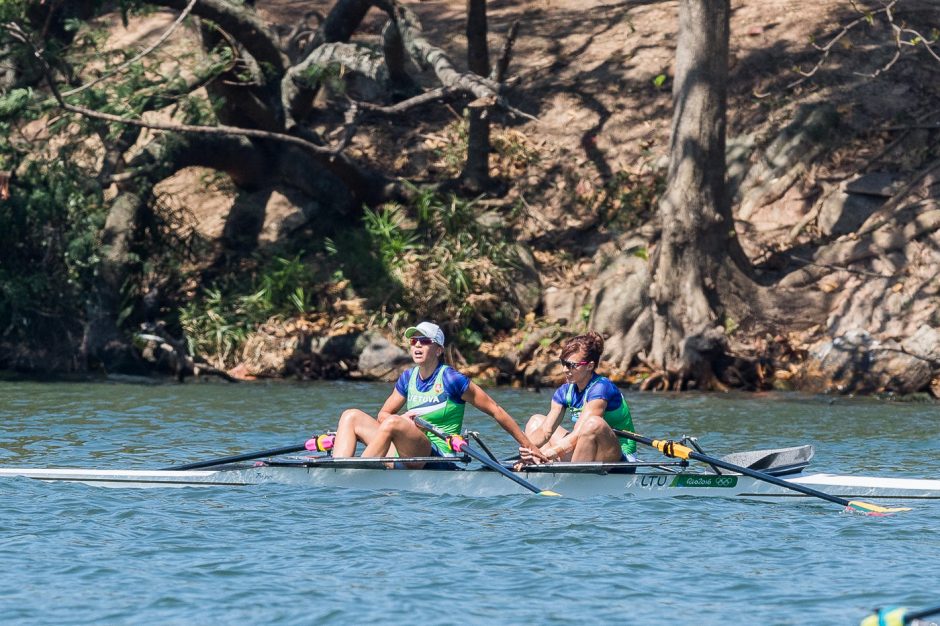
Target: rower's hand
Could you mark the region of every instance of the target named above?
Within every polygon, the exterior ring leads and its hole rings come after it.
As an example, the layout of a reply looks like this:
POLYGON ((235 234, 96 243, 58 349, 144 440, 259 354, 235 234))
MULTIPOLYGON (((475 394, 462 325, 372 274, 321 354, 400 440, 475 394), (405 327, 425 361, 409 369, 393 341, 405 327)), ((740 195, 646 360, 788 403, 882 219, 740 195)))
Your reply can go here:
POLYGON ((530 448, 527 448, 530 454, 534 464, 548 463, 552 462, 542 451, 539 447, 534 447, 530 448))
POLYGON ((520 447, 519 452, 520 460, 512 467, 517 471, 526 466, 531 465, 537 465, 548 462, 548 460, 538 448, 520 447))

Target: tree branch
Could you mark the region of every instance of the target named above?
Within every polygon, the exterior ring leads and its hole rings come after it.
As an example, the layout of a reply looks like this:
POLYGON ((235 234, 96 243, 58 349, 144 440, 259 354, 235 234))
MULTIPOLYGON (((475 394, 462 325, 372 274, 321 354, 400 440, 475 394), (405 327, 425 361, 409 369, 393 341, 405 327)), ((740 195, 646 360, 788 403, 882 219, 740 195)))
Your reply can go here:
POLYGON ((814 43, 813 46, 823 54, 809 71, 796 70, 802 77, 788 84, 786 88, 793 88, 801 84, 817 73, 827 60, 834 46, 846 36, 856 27, 864 22, 872 23, 875 15, 883 14, 892 30, 895 52, 885 64, 870 74, 855 72, 856 75, 874 78, 893 67, 900 57, 904 46, 916 47, 922 43, 928 53, 940 63, 940 55, 931 47, 937 40, 932 40, 922 35, 918 31, 906 27, 898 26, 895 21, 894 9, 900 0, 892 0, 880 9, 869 11, 858 5, 854 0, 849 0, 853 7, 861 15, 842 27, 825 45, 821 46, 814 43), (912 39, 903 39, 905 34, 910 35, 912 39))
POLYGON ((338 148, 332 148, 318 145, 310 141, 288 134, 222 125, 210 126, 158 123, 126 118, 93 110, 66 102, 54 81, 48 63, 17 24, 8 24, 4 26, 30 47, 41 68, 47 83, 55 99, 64 110, 90 118, 160 131, 214 135, 235 135, 261 139, 278 141, 299 146, 318 155, 336 155, 344 148, 345 144, 338 148))
POLYGON ((384 106, 366 102, 357 102, 358 107, 366 111, 382 114, 393 115, 401 114, 419 106, 444 98, 453 93, 452 91, 444 87, 440 87, 388 106, 384 106))
POLYGON ((517 116, 536 121, 536 117, 512 107, 500 93, 500 85, 492 80, 472 73, 460 73, 444 51, 430 43, 424 36, 421 24, 415 13, 395 0, 375 0, 375 4, 383 9, 396 24, 401 35, 406 51, 416 64, 423 67, 430 67, 445 88, 455 91, 462 91, 473 95, 479 102, 491 102, 517 116))
MULTIPOLYGON (((259 64, 269 66, 273 75, 279 78, 286 71, 287 59, 278 46, 278 38, 268 27, 266 23, 259 19, 250 6, 246 8, 225 0, 198 0, 192 10, 193 15, 210 20, 218 25, 223 30, 233 35, 259 64)), ((151 4, 183 10, 190 0, 147 0, 151 4)))
POLYGON ((190 0, 178 17, 156 42, 146 49, 118 66, 107 72, 90 82, 73 89, 67 91, 62 94, 65 97, 75 95, 115 75, 148 55, 162 45, 190 13, 193 7, 199 0, 190 0))
POLYGON ((512 51, 519 28, 519 20, 515 20, 511 25, 507 33, 500 55, 489 78, 498 84, 502 84, 505 78, 509 65, 512 51))

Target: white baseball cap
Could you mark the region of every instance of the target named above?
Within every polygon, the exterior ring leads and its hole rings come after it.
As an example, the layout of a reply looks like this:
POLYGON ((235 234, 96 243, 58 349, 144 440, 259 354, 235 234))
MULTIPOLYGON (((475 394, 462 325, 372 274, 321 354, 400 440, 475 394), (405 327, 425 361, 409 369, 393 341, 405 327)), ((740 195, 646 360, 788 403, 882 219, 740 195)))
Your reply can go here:
POLYGON ((443 347, 445 342, 445 337, 443 332, 439 326, 431 322, 423 321, 415 326, 407 328, 404 334, 405 338, 410 338, 417 334, 430 338, 435 343, 443 347))

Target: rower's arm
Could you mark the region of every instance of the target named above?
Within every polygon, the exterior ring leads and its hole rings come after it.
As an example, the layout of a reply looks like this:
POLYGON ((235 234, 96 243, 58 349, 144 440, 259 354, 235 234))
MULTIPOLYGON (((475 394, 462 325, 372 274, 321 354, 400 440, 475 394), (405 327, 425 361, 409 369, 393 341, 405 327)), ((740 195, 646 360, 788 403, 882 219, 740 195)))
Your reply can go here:
POLYGON ((392 393, 388 397, 377 415, 377 422, 382 423, 386 418, 397 414, 405 404, 406 398, 399 393, 397 389, 393 389, 392 393))
POLYGON ((533 443, 540 447, 548 443, 552 435, 561 423, 565 412, 565 407, 559 403, 553 400, 548 413, 545 418, 531 434, 530 438, 533 443))
POLYGON ((604 418, 603 417, 607 407, 607 401, 603 397, 586 402, 584 405, 580 415, 572 430, 571 435, 577 436, 580 430, 580 426, 586 422, 585 418, 593 416, 604 418))
POLYGON ((550 459, 563 459, 566 454, 571 453, 575 449, 582 425, 586 423, 586 418, 593 416, 603 417, 607 404, 606 399, 596 399, 585 403, 580 415, 572 430, 565 435, 561 440, 550 446, 547 445, 542 448, 542 452, 550 459))
POLYGON ((471 382, 464 393, 462 399, 495 419, 499 425, 517 441, 520 446, 538 450, 520 428, 516 421, 484 391, 476 384, 471 382))

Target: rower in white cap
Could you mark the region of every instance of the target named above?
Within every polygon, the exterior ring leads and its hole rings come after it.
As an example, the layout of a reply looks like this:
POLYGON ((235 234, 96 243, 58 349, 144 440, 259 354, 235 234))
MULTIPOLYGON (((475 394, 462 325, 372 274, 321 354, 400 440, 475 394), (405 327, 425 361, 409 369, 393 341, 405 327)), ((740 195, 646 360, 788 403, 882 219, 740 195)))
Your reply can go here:
MULTIPOLYGON (((394 388, 375 418, 359 409, 346 409, 340 418, 331 450, 334 457, 353 457, 359 442, 365 444, 362 457, 383 457, 396 455, 402 457, 454 456, 447 442, 415 425, 413 418, 418 415, 447 434, 459 435, 462 429, 465 409, 467 402, 490 416, 524 448, 538 451, 514 419, 483 390, 466 376, 443 362, 445 335, 438 325, 427 320, 405 330, 404 337, 410 344, 410 353, 415 366, 401 374, 394 388)), ((410 468, 425 467, 424 461, 404 464, 410 468)))

